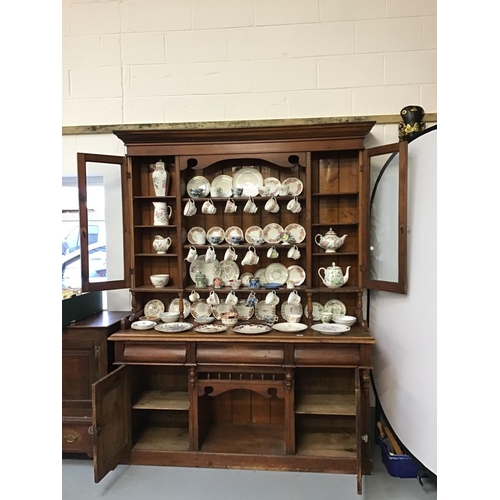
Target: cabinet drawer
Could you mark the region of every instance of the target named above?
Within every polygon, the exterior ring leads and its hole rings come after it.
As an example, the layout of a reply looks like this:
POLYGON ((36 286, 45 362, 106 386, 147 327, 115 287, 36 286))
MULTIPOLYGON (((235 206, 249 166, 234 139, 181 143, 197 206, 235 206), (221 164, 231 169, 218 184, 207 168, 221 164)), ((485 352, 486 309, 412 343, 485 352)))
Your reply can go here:
POLYGON ((182 343, 170 343, 166 344, 154 343, 140 343, 124 342, 121 346, 117 345, 117 351, 115 357, 117 361, 127 363, 167 363, 184 364, 186 361, 186 344, 182 343))
POLYGON ((218 345, 213 343, 207 344, 200 343, 197 347, 196 359, 197 363, 204 364, 241 364, 264 365, 282 365, 284 358, 284 350, 282 344, 253 344, 249 345, 237 344, 233 345, 229 344, 218 345))
POLYGON ((357 366, 360 362, 360 352, 358 346, 348 346, 326 345, 322 344, 320 345, 296 345, 294 351, 294 361, 297 366, 357 366))
POLYGON ((87 422, 70 422, 72 423, 64 422, 62 424, 62 452, 78 452, 92 453, 93 449, 93 435, 88 432, 93 430, 90 418, 87 422))

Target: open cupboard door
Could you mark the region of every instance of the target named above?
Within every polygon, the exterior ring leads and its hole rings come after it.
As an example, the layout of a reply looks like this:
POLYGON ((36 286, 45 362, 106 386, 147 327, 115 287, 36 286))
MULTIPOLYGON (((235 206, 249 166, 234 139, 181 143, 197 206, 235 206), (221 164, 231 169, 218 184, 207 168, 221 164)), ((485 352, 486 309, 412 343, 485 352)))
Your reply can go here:
POLYGON ((363 217, 362 240, 363 251, 362 272, 362 286, 368 289, 407 294, 407 245, 408 175, 408 142, 402 142, 367 149, 362 152, 362 211, 363 217))
POLYGON ((128 367, 123 365, 116 370, 101 379, 92 385, 93 412, 92 419, 94 438, 93 451, 94 479, 97 484, 107 473, 115 468, 119 463, 127 463, 132 445, 130 384, 128 367))
POLYGON ((130 240, 131 203, 130 186, 130 172, 127 171, 128 163, 125 157, 118 156, 78 153, 77 157, 81 254, 82 291, 87 292, 129 288, 131 283, 131 268, 130 245, 125 243, 130 240), (102 190, 102 199, 89 199, 87 187, 90 183, 94 186, 100 186, 102 190), (90 241, 89 225, 98 222, 101 228, 98 242, 90 241), (91 265, 98 254, 105 263, 104 269, 100 267, 97 273, 91 265))

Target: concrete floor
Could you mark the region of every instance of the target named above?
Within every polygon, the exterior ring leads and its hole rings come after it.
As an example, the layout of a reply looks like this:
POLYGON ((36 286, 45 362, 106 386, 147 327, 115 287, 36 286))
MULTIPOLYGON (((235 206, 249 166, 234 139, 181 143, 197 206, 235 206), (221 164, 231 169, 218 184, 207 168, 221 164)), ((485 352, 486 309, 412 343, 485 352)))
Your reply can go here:
POLYGON ((391 477, 382 462, 380 448, 375 444, 372 453, 374 460, 374 474, 363 477, 363 495, 359 496, 356 492, 356 477, 352 475, 311 473, 235 470, 171 467, 121 465, 111 472, 98 484, 94 483, 92 462, 87 456, 81 457, 63 455, 62 466, 62 500, 85 500, 103 498, 107 500, 133 500, 137 499, 158 500, 300 500, 304 499, 325 500, 435 500, 437 496, 437 486, 435 481, 426 478, 422 479, 423 486, 415 479, 404 479, 391 477))

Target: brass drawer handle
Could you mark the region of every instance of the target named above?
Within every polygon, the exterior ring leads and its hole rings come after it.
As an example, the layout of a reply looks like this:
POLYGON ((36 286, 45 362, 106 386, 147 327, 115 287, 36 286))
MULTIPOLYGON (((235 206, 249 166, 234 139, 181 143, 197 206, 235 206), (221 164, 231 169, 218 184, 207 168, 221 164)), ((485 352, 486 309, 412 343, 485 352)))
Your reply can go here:
POLYGON ((64 436, 64 439, 69 443, 74 443, 78 438, 78 436, 77 435, 73 435, 69 434, 71 435, 64 436))

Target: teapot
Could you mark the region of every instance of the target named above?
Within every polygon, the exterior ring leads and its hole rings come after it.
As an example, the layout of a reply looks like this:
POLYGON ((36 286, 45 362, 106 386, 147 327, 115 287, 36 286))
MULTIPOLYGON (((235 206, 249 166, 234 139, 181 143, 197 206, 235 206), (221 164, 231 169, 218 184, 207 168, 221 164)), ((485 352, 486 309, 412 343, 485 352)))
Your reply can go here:
POLYGON ((326 232, 324 236, 318 233, 315 237, 315 241, 317 245, 324 249, 326 253, 333 253, 344 244, 345 238, 347 237, 347 233, 341 237, 337 236, 331 227, 330 227, 329 231, 326 232))
POLYGON ((318 274, 322 280, 324 285, 330 288, 338 288, 344 285, 348 281, 349 277, 349 270, 351 266, 347 266, 345 275, 343 275, 340 266, 336 266, 334 261, 332 265, 326 268, 322 267, 318 269, 318 274), (324 276, 321 275, 321 270, 325 271, 324 272, 324 276))

